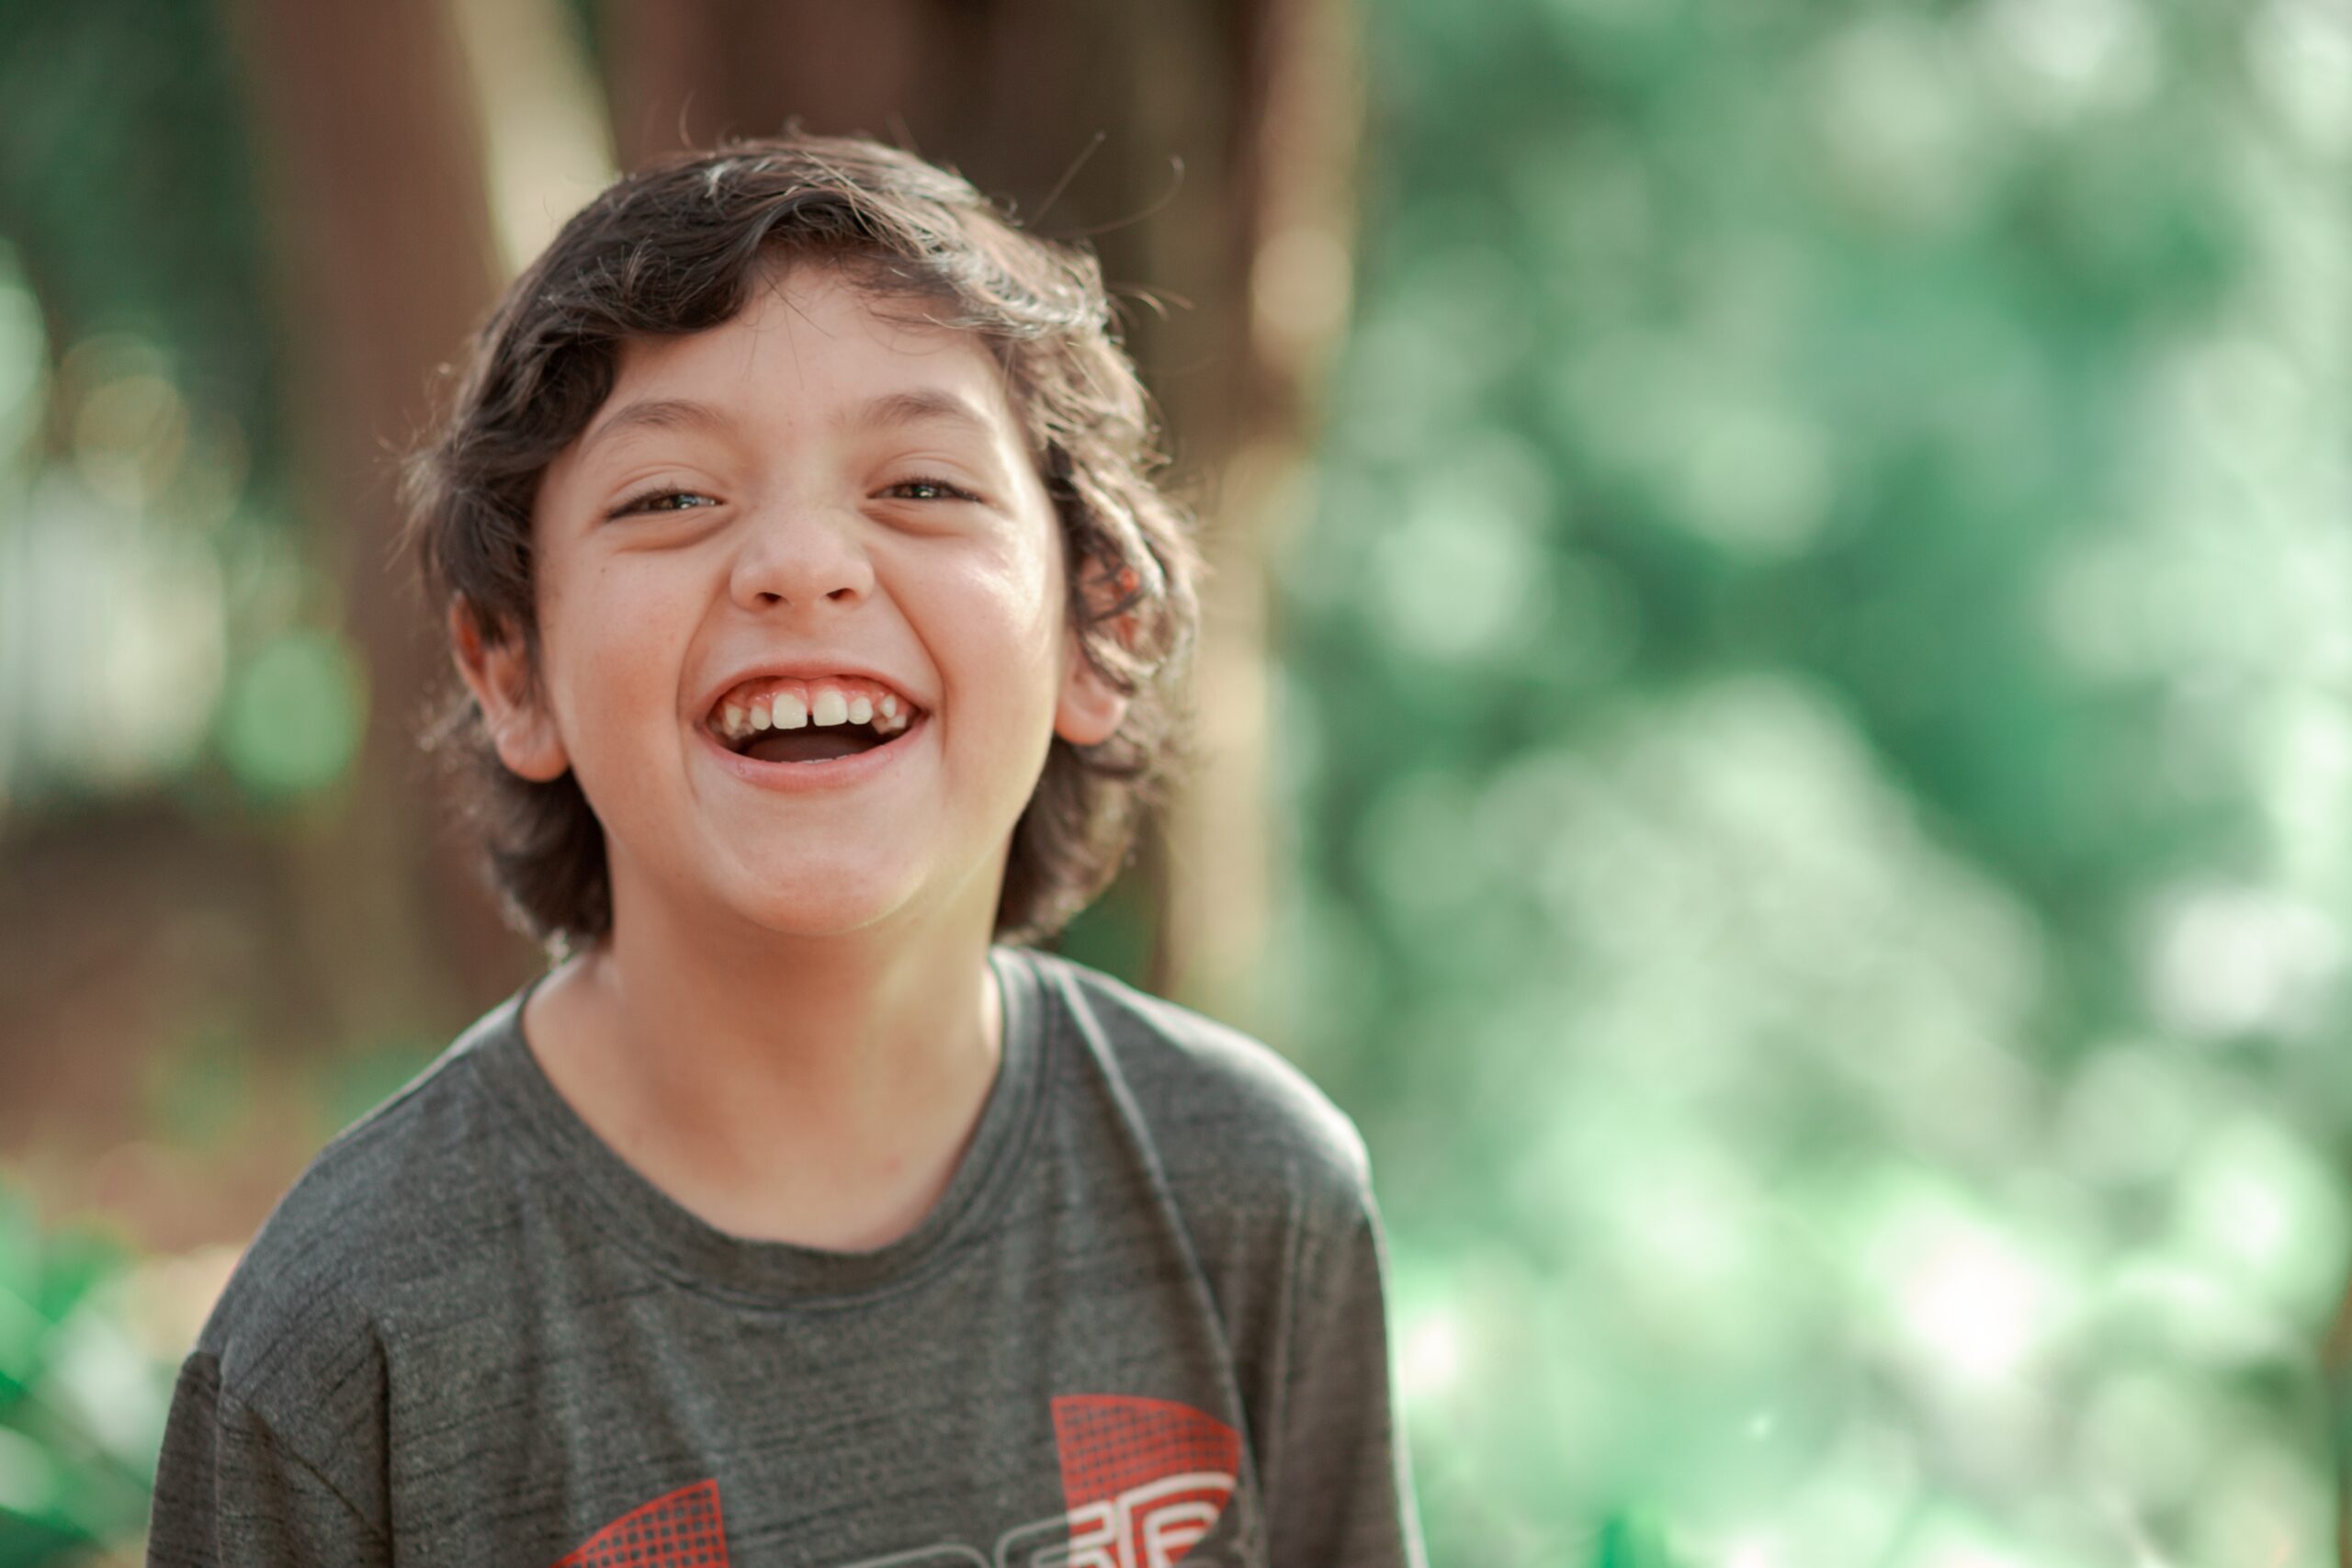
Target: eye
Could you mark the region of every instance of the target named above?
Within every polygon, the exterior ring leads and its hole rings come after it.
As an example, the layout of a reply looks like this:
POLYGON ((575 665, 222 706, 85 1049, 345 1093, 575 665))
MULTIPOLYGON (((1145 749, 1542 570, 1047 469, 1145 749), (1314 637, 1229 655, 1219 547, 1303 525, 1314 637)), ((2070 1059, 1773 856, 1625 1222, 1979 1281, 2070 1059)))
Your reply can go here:
POLYGON ((918 492, 907 494, 907 499, 922 501, 949 501, 978 502, 980 498, 968 491, 942 480, 926 478, 915 478, 900 481, 888 488, 884 493, 918 492))
POLYGON ((673 489, 664 489, 648 492, 623 503, 608 514, 615 518, 634 513, 672 513, 692 509, 686 505, 658 504, 672 502, 695 503, 695 507, 718 504, 716 500, 703 493, 673 489))

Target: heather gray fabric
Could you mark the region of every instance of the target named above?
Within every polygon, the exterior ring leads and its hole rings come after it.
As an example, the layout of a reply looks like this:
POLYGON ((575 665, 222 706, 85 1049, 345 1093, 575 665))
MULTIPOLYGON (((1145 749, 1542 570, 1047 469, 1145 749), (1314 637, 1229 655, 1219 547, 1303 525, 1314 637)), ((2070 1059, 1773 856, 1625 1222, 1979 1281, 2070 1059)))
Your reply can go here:
POLYGON ((528 986, 472 1025, 421 1077, 329 1144, 262 1227, 181 1371, 158 1472, 149 1564, 496 1564, 498 1568, 845 1565, 1130 1568, 1164 1564, 1382 1568, 1422 1561, 1390 1388, 1382 1237, 1362 1143, 1347 1118, 1264 1044, 1064 959, 1002 946, 990 952, 1005 996, 1004 1060, 962 1164, 934 1211, 909 1235, 872 1254, 834 1253, 728 1235, 670 1200, 597 1138, 544 1077, 516 1027, 528 986))

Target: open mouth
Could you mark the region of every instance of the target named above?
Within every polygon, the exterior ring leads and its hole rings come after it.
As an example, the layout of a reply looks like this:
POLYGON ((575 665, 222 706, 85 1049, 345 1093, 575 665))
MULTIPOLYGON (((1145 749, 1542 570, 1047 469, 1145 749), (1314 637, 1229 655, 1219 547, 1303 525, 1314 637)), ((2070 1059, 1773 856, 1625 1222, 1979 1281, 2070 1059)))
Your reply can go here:
POLYGON ((889 744, 922 716, 922 712, 896 693, 871 681, 827 678, 816 681, 762 681, 729 692, 717 706, 706 724, 719 742, 736 754, 772 763, 815 763, 862 753, 889 744))

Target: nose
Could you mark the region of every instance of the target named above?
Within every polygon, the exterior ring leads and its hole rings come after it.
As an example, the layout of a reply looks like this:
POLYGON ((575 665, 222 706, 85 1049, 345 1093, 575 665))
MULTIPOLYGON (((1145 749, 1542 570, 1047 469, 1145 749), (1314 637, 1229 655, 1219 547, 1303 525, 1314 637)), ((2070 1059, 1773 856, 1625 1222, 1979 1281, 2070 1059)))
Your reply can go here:
POLYGON ((788 605, 807 609, 827 601, 847 606, 865 601, 874 587, 873 567, 858 536, 862 520, 817 504, 778 502, 750 517, 731 565, 729 592, 738 605, 755 610, 788 605))

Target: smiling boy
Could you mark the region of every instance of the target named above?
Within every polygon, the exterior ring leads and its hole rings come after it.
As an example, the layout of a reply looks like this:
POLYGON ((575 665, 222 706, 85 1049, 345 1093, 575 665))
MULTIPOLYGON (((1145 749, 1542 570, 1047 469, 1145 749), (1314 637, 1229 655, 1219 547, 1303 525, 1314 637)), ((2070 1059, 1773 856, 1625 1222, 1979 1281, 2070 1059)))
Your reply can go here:
POLYGON ((1021 234, 956 176, 866 141, 790 137, 675 159, 617 183, 570 223, 485 327, 453 407, 411 468, 414 540, 463 684, 434 739, 455 761, 494 879, 514 919, 562 960, 469 1028, 424 1075, 326 1147, 256 1236, 181 1372, 157 1479, 151 1563, 1065 1564, 1418 1564, 1418 1535, 1390 1390, 1381 1237, 1361 1142, 1342 1114, 1257 1041, 1024 944, 1050 935, 1116 874, 1139 808, 1170 770, 1198 561, 1178 511, 1149 483, 1149 423, 1090 256, 1021 234))

